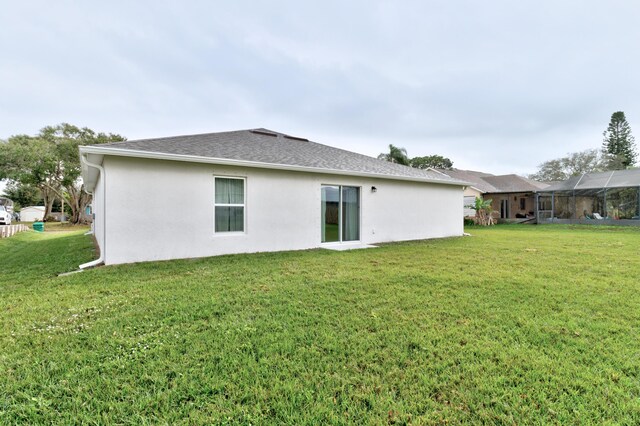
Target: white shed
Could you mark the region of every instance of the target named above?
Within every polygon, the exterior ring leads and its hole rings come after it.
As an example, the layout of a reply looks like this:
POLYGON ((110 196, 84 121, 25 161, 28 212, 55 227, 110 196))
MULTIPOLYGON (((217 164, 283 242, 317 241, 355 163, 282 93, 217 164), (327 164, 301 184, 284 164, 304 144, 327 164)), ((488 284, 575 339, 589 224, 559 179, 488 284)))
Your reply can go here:
POLYGON ((45 208, 44 206, 28 206, 30 207, 25 207, 21 209, 20 214, 20 221, 27 222, 42 221, 44 216, 45 208))
POLYGON ((80 147, 83 180, 88 191, 93 192, 94 232, 102 257, 91 264, 103 262, 107 264, 211 256, 224 254, 321 248, 348 248, 383 242, 457 236, 463 234, 462 209, 463 182, 436 172, 408 167, 264 129, 140 140, 80 147))

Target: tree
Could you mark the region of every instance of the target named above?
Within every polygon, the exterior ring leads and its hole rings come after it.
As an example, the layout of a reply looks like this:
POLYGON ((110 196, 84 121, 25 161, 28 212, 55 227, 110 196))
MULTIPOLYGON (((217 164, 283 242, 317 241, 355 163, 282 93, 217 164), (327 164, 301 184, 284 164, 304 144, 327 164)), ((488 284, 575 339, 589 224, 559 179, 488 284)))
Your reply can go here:
POLYGON ((415 157, 410 160, 410 166, 415 168, 424 169, 433 168, 450 170, 453 166, 453 162, 448 158, 438 155, 429 155, 431 156, 415 157))
POLYGON ((603 151, 614 156, 618 156, 622 158, 622 164, 625 169, 634 165, 637 155, 635 149, 634 138, 631 133, 631 129, 629 124, 626 119, 624 112, 618 111, 612 114, 610 123, 603 134, 603 151))
POLYGON ((17 135, 9 138, 7 142, 0 144, 0 179, 7 179, 12 183, 34 187, 39 190, 43 199, 45 208, 45 216, 50 214, 55 194, 53 189, 57 184, 58 177, 60 173, 59 165, 55 157, 55 153, 50 144, 40 138, 23 135, 17 135))
POLYGON ((41 130, 40 136, 55 147, 56 156, 59 162, 62 172, 60 176, 57 195, 67 203, 71 209, 72 214, 70 219, 71 223, 79 223, 81 213, 91 199, 89 195, 85 190, 80 178, 81 172, 81 167, 79 153, 79 145, 91 145, 115 142, 126 140, 121 135, 110 133, 97 133, 87 128, 79 128, 70 124, 64 123, 59 125, 46 127, 41 130))
POLYGON ((473 205, 465 206, 475 210, 475 221, 477 225, 484 226, 489 226, 495 224, 494 220, 492 216, 492 199, 483 200, 482 198, 476 197, 473 205))
POLYGON ((11 137, 6 143, 0 145, 0 178, 7 178, 14 182, 38 188, 42 194, 45 206, 45 217, 50 214, 54 197, 65 201, 70 207, 72 212, 70 222, 79 223, 81 213, 90 201, 90 196, 85 192, 80 177, 81 172, 78 146, 83 145, 92 145, 126 140, 122 136, 115 134, 97 133, 90 129, 78 127, 65 123, 55 126, 49 126, 44 128, 35 136, 20 135, 11 137))
POLYGON ((388 153, 382 153, 376 158, 394 163, 405 165, 420 169, 436 168, 443 169, 451 169, 453 166, 453 162, 448 158, 438 155, 433 155, 420 157, 408 158, 407 150, 404 148, 397 147, 390 143, 388 153))
POLYGON ((14 203, 14 209, 19 210, 23 207, 36 205, 43 200, 38 189, 28 185, 24 185, 17 182, 10 182, 4 190, 4 192, 1 196, 11 199, 14 203))
POLYGON ((388 153, 383 153, 379 154, 377 158, 383 160, 408 166, 410 162, 405 148, 401 148, 397 147, 390 143, 388 153))
POLYGON ((570 153, 565 157, 547 161, 539 165, 538 172, 528 176, 529 178, 543 182, 560 181, 585 173, 613 170, 624 168, 622 164, 623 161, 621 157, 610 154, 604 153, 596 149, 590 149, 580 152, 570 153))

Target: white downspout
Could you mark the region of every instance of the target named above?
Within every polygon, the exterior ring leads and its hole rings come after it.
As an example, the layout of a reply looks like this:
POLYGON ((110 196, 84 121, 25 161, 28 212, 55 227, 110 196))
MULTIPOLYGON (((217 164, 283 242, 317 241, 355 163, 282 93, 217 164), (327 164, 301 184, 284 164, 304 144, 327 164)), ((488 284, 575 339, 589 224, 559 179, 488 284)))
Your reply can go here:
MULTIPOLYGON (((82 270, 96 266, 104 262, 104 255, 106 247, 106 217, 103 217, 103 226, 102 245, 98 248, 100 248, 100 255, 98 259, 79 265, 79 268, 82 270)), ((106 208, 105 201, 106 203, 106 188, 105 173, 104 168, 100 165, 89 161, 86 154, 81 156, 82 160, 87 166, 96 168, 99 172, 103 182, 103 199, 102 206, 103 216, 105 216, 106 208)), ((94 235, 95 233, 95 217, 94 219, 93 227, 94 229, 94 235)))

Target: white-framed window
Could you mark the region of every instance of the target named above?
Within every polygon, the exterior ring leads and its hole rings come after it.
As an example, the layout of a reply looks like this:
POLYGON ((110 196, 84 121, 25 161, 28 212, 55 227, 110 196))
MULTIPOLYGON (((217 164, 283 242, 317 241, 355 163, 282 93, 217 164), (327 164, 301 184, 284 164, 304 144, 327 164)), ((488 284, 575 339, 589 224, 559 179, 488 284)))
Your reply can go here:
POLYGON ((245 200, 246 186, 246 179, 238 177, 214 176, 214 233, 244 233, 246 228, 245 223, 246 217, 245 212, 246 204, 245 200))

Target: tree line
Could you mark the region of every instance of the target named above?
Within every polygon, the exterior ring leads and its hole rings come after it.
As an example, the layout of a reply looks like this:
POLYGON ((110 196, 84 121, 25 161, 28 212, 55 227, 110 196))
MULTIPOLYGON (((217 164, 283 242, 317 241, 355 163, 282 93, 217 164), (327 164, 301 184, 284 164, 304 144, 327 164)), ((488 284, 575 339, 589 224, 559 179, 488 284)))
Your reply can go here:
POLYGON ((393 144, 389 144, 389 152, 379 154, 377 158, 383 160, 399 164, 421 169, 435 168, 440 169, 453 169, 453 162, 448 158, 438 155, 434 155, 409 158, 406 149, 394 146, 393 144))
POLYGON ((10 182, 4 194, 23 206, 40 201, 45 205, 45 219, 51 215, 53 205, 56 200, 63 202, 70 208, 71 213, 69 221, 75 224, 81 222, 81 214, 92 199, 84 188, 81 177, 81 166, 78 147, 82 145, 91 145, 123 141, 127 139, 118 134, 97 132, 85 127, 81 128, 67 123, 57 125, 44 127, 36 136, 22 135, 15 135, 0 143, 0 179, 5 179, 10 182))

